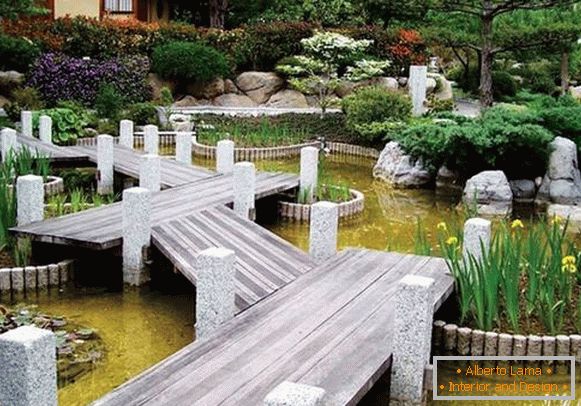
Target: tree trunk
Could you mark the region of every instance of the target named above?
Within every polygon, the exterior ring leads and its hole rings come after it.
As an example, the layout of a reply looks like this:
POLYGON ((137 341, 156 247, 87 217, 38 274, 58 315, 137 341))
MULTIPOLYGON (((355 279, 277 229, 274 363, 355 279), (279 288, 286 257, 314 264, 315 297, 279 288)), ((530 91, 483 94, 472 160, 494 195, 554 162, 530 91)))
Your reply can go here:
POLYGON ((492 34, 493 28, 493 17, 484 13, 482 20, 482 47, 481 54, 480 77, 480 101, 483 108, 490 107, 493 105, 493 88, 492 73, 494 57, 493 40, 492 34))
POLYGON ((210 26, 213 28, 224 28, 225 22, 225 15, 227 11, 228 7, 228 0, 209 0, 210 22, 210 26))
POLYGON ((561 58, 561 92, 563 95, 567 93, 569 89, 570 74, 569 69, 569 59, 570 55, 568 51, 563 51, 561 58))

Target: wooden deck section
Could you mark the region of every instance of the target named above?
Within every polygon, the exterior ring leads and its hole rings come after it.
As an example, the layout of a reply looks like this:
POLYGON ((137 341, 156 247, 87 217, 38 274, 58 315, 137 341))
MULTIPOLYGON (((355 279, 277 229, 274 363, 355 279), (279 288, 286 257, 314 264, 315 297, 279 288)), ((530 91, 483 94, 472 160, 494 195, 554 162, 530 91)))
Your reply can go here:
MULTIPOLYGON (((10 230, 16 235, 28 237, 35 241, 84 247, 99 250, 106 249, 121 245, 122 239, 122 209, 121 202, 82 212, 34 223, 21 227, 16 227, 10 230)), ((233 202, 232 175, 215 175, 215 176, 162 191, 153 194, 152 201, 152 227, 164 222, 188 215, 200 210, 213 207, 217 205, 225 205, 233 202)), ((293 174, 260 172, 256 177, 256 199, 298 187, 298 176, 293 174)))
POLYGON ((197 281, 197 254, 202 250, 213 247, 221 247, 231 249, 236 253, 237 287, 236 305, 239 310, 243 310, 271 294, 315 266, 310 256, 286 241, 256 224, 237 215, 230 209, 223 205, 187 216, 175 219, 152 228, 152 242, 174 265, 182 273, 195 285, 197 281))
MULTIPOLYGON (((178 162, 172 159, 161 158, 161 182, 162 188, 168 188, 190 183, 197 180, 206 178, 217 175, 216 173, 204 168, 178 162)), ((116 144, 114 146, 114 170, 125 175, 139 179, 140 156, 145 153, 133 150, 116 144)), ((97 146, 77 146, 67 148, 67 149, 79 154, 87 156, 91 162, 97 163, 97 146)))
POLYGON ((448 274, 445 262, 441 259, 363 250, 348 250, 315 268, 231 320, 203 341, 193 343, 97 401, 94 405, 126 406, 131 405, 220 405, 251 406, 260 405, 267 394, 284 380, 322 387, 327 393, 326 405, 355 405, 391 366, 392 336, 395 315, 393 302, 399 281, 405 274, 418 274, 436 279, 434 308, 438 308, 453 290, 453 278, 448 274))
POLYGON ((17 137, 18 143, 28 148, 32 151, 37 151, 42 154, 48 156, 53 163, 77 163, 86 161, 87 163, 89 160, 89 156, 80 151, 77 151, 70 147, 63 147, 43 142, 36 138, 19 135, 17 137))

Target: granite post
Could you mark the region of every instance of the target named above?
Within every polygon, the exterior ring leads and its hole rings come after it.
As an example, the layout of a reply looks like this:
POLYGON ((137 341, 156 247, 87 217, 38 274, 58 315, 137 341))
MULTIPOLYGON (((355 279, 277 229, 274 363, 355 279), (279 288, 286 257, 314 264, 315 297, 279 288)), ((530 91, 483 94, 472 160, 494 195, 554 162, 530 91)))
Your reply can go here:
POLYGON ((23 136, 32 137, 33 135, 32 115, 32 111, 28 111, 22 110, 21 113, 21 135, 23 136))
POLYGON ((134 122, 130 120, 120 120, 119 137, 119 145, 133 150, 134 144, 133 140, 134 136, 134 122))
POLYGON ((123 217, 122 221, 123 237, 123 245, 122 249, 123 259, 123 277, 124 283, 133 286, 139 286, 149 281, 149 274, 146 267, 144 253, 150 244, 151 234, 151 193, 148 189, 136 187, 137 188, 126 189, 123 193, 122 207, 123 217))
POLYGON ((284 381, 276 387, 265 397, 263 405, 266 406, 323 406, 325 399, 325 390, 321 388, 313 386, 284 381))
POLYGON ((161 158, 157 155, 151 155, 148 154, 140 156, 139 187, 147 189, 153 192, 157 192, 161 190, 161 158))
POLYGON ((216 154, 216 170, 218 173, 225 174, 232 173, 234 165, 234 153, 235 145, 233 141, 229 140, 222 140, 217 143, 216 154))
POLYGON ((30 326, 23 326, 0 335, 0 405, 21 406, 57 406, 57 399, 56 338, 51 331, 30 326))
POLYGON ((255 164, 249 162, 242 162, 234 164, 233 177, 233 183, 234 203, 233 208, 235 213, 242 217, 247 219, 251 217, 252 211, 255 207, 256 174, 255 164))
POLYGON ((17 177, 16 186, 17 212, 17 222, 18 226, 23 226, 33 222, 44 220, 44 185, 42 176, 30 175, 17 177))
POLYGON ((101 195, 113 194, 114 168, 114 141, 112 136, 108 135, 99 135, 97 138, 97 166, 98 172, 97 193, 101 195))
POLYGON ((176 161, 190 165, 191 165, 192 161, 192 134, 188 132, 178 132, 176 135, 176 161))
POLYGON ((52 117, 45 115, 41 115, 39 119, 39 139, 43 142, 47 143, 52 144, 52 117))
POLYGON ((434 304, 433 279, 414 275, 407 275, 400 280, 396 295, 394 314, 399 315, 395 319, 395 325, 392 351, 393 357, 391 379, 391 398, 395 400, 420 404, 422 400, 423 388, 423 377, 425 366, 429 364, 434 304))
POLYGON ((1 131, 1 138, 0 142, 1 148, 2 160, 5 161, 10 153, 18 151, 17 134, 14 129, 6 128, 1 131))
POLYGON ((154 125, 145 125, 144 128, 144 150, 146 154, 157 155, 159 154, 159 136, 158 127, 154 125))
POLYGON ((196 335, 197 339, 203 339, 209 335, 222 324, 234 317, 236 311, 235 298, 235 251, 223 248, 209 248, 199 253, 197 258, 198 278, 196 288, 196 335))
POLYGON ((301 149, 300 158, 300 172, 299 195, 305 197, 305 203, 309 204, 313 202, 317 186, 318 172, 319 149, 315 147, 305 147, 301 149))
POLYGON ((426 99, 427 89, 427 66, 410 66, 409 86, 409 90, 412 101, 413 108, 412 112, 414 116, 421 116, 424 112, 424 103, 426 99))
POLYGON ((463 257, 467 262, 472 255, 477 260, 482 259, 483 254, 489 251, 491 242, 491 222, 488 220, 480 218, 471 218, 465 222, 464 228, 463 247, 463 257))
POLYGON ((336 254, 337 250, 338 230, 338 223, 339 215, 338 204, 330 202, 319 202, 311 205, 309 239, 309 253, 317 263, 322 262, 336 254))

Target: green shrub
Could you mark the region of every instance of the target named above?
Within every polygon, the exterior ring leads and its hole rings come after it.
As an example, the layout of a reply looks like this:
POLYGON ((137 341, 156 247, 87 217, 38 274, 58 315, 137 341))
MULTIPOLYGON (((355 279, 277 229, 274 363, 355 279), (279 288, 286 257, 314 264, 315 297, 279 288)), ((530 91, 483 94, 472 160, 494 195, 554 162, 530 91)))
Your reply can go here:
POLYGON ((20 114, 22 110, 36 110, 44 108, 44 103, 41 99, 39 93, 36 89, 29 87, 19 88, 12 91, 12 101, 4 107, 6 113, 11 120, 16 122, 20 120, 20 114))
POLYGON ((549 151, 549 144, 555 136, 551 132, 537 124, 539 118, 529 111, 514 111, 498 107, 492 109, 481 117, 461 124, 450 122, 434 124, 425 124, 412 126, 396 134, 396 138, 400 143, 405 151, 421 159, 434 170, 444 164, 451 168, 457 168, 467 177, 484 170, 493 169, 503 170, 510 179, 544 174, 549 151))
POLYGON ((207 82, 217 77, 226 76, 229 72, 229 67, 226 58, 222 52, 201 43, 187 42, 172 42, 155 48, 152 57, 152 70, 163 78, 177 80, 187 80, 201 82, 207 82))
POLYGON ((516 96, 518 89, 517 83, 515 79, 508 72, 500 71, 494 71, 492 75, 494 95, 495 99, 501 99, 505 97, 512 97, 516 96))
MULTIPOLYGON (((344 98, 342 102, 342 107, 346 115, 347 126, 352 130, 369 136, 369 132, 365 132, 364 127, 370 125, 371 123, 384 122, 407 121, 411 116, 412 105, 408 96, 396 92, 392 92, 375 86, 370 86, 359 89, 352 94, 344 98)), ((367 141, 373 141, 371 138, 367 141)))
POLYGON ((543 59, 542 61, 532 62, 524 64, 515 70, 515 74, 521 76, 524 80, 523 86, 533 92, 551 95, 557 90, 556 81, 560 74, 558 64, 543 59))
POLYGON ((52 139, 54 143, 60 145, 69 145, 74 143, 78 137, 81 137, 84 133, 84 129, 87 124, 87 117, 79 114, 72 110, 67 108, 54 108, 35 112, 33 116, 33 125, 36 130, 39 124, 39 117, 42 115, 46 115, 52 117, 53 127, 52 139))
POLYGON ((115 87, 109 84, 104 84, 99 90, 95 99, 95 108, 99 117, 117 121, 119 117, 124 104, 124 98, 115 87))
POLYGON ((25 39, 7 36, 7 35, 0 34, 0 70, 14 70, 25 73, 27 72, 40 53, 39 47, 25 39))
POLYGON ((157 114, 156 106, 152 103, 138 103, 136 104, 130 105, 124 115, 126 119, 132 120, 135 124, 140 125, 146 125, 150 124, 155 125, 159 125, 158 112, 157 114))

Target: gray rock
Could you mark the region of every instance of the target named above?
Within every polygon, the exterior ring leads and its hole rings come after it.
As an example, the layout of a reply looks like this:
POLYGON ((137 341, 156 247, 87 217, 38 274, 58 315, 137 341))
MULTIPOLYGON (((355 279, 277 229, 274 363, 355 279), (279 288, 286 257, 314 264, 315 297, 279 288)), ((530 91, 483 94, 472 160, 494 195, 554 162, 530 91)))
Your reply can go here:
POLYGON ((400 87, 407 87, 409 79, 406 77, 400 77, 397 79, 400 87))
POLYGON ((463 258, 467 261, 472 257, 477 260, 481 260, 484 255, 489 251, 491 242, 491 229, 492 225, 489 220, 478 218, 471 218, 465 222, 464 228, 463 245, 463 258))
POLYGON ((186 114, 172 114, 169 118, 170 125, 171 125, 173 130, 177 132, 191 132, 193 129, 194 123, 192 120, 190 115, 186 114))
POLYGON ((484 171, 474 176, 467 181, 463 194, 463 199, 464 203, 471 206, 476 205, 478 209, 479 214, 486 215, 506 215, 512 213, 512 205, 513 195, 508 181, 505 175, 502 171, 484 171))
POLYGON ((263 104, 275 93, 282 89, 285 81, 274 72, 259 72, 251 71, 249 72, 244 72, 237 77, 235 82, 238 88, 254 101, 256 104, 263 104))
POLYGON ((190 107, 199 105, 199 104, 198 100, 194 97, 190 95, 186 95, 181 99, 173 104, 176 107, 190 107))
POLYGON ((153 73, 148 74, 148 82, 150 89, 151 87, 153 99, 159 99, 161 96, 161 90, 165 87, 169 88, 172 93, 175 91, 175 84, 171 82, 163 80, 160 77, 153 73))
POLYGON ((235 83, 230 79, 226 79, 225 81, 224 79, 224 93, 227 94, 229 93, 238 94, 240 93, 240 91, 237 87, 235 83))
POLYGON ((212 103, 216 106, 227 107, 256 107, 257 105, 251 98, 245 95, 237 94, 225 94, 214 99, 212 103))
POLYGON ((428 94, 432 94, 436 90, 437 84, 437 80, 432 77, 428 77, 426 80, 426 93, 428 94))
POLYGON ((572 204, 581 204, 581 175, 579 170, 577 154, 577 145, 572 141, 562 137, 556 137, 551 144, 552 150, 547 171, 537 195, 537 203, 553 203, 569 205, 572 204))
POLYGON ((24 74, 14 71, 2 71, 0 74, 0 94, 4 95, 9 97, 12 93, 12 91, 21 86, 24 82, 24 74))
POLYGON ((515 201, 528 203, 533 202, 536 194, 536 186, 534 181, 525 179, 523 180, 514 180, 509 182, 513 195, 515 201))
POLYGON ((581 206, 566 205, 554 204, 550 204, 547 209, 547 214, 549 218, 559 217, 563 219, 568 221, 569 226, 568 230, 574 232, 581 232, 581 206))
POLYGON ((436 178, 436 193, 440 195, 451 195, 453 196, 462 194, 463 188, 458 171, 451 170, 445 166, 442 166, 438 171, 436 178))
POLYGON ((216 78, 208 82, 198 82, 190 84, 186 88, 187 93, 192 95, 198 99, 212 99, 221 95, 225 93, 225 84, 223 78, 216 78))
POLYGON ((581 86, 576 86, 578 87, 570 87, 569 91, 572 96, 577 99, 581 99, 581 86))
POLYGON ((391 184, 395 187, 400 188, 418 188, 426 185, 431 182, 433 178, 429 171, 424 168, 421 160, 415 160, 410 156, 405 154, 397 142, 392 141, 387 144, 381 153, 377 163, 373 170, 373 176, 391 184))
MULTIPOLYGON (((434 73, 428 73, 428 77, 433 79, 438 82, 439 86, 438 90, 434 89, 433 90, 435 98, 439 100, 453 100, 453 90, 452 83, 449 81, 442 75, 434 73)), ((429 85, 431 84, 428 84, 428 91, 430 94, 429 85)))
POLYGON ((294 90, 286 89, 280 91, 276 93, 270 98, 266 104, 267 107, 284 108, 309 108, 308 103, 305 96, 301 93, 294 90))

